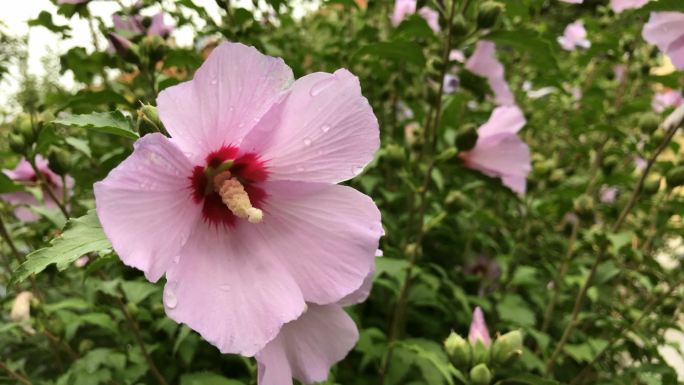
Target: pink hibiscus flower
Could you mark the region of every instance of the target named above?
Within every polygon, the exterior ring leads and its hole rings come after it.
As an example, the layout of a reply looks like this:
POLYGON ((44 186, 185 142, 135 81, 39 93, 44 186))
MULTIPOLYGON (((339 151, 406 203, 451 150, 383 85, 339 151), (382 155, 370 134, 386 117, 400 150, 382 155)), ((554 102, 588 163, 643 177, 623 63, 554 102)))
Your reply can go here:
POLYGON ((372 271, 359 289, 336 304, 324 305, 310 305, 302 316, 296 320, 284 325, 276 338, 267 344, 265 348, 255 355, 258 365, 258 385, 292 385, 292 377, 306 384, 325 381, 332 366, 344 358, 358 341, 358 331, 354 322, 342 307, 365 301, 371 289, 373 276, 372 271))
POLYGON ((505 79, 505 72, 503 66, 496 57, 496 46, 493 42, 482 40, 477 43, 474 52, 465 64, 465 68, 476 75, 486 78, 495 96, 495 102, 499 105, 511 105, 515 103, 514 97, 505 79))
POLYGON ((133 154, 94 186, 97 212, 104 230, 124 264, 141 269, 153 283, 165 274, 164 305, 169 317, 194 329, 223 352, 253 356, 277 335, 282 325, 300 317, 307 304, 330 305, 358 289, 371 269, 382 231, 379 211, 371 199, 349 187, 335 185, 360 173, 379 147, 379 125, 367 100, 362 96, 358 78, 343 69, 330 73, 313 73, 294 81, 291 69, 281 59, 270 57, 242 44, 225 43, 216 48, 190 81, 165 89, 157 98, 159 115, 171 137, 149 133, 135 143, 133 154))
MULTIPOLYGON (((30 210, 30 206, 35 206, 39 204, 34 195, 28 192, 15 192, 0 195, 0 198, 11 204, 19 206, 14 211, 15 216, 20 220, 24 222, 33 222, 40 218, 37 214, 30 210)), ((22 159, 13 170, 3 170, 2 172, 14 181, 29 185, 36 185, 39 179, 30 164, 26 159, 22 159)), ((38 169, 48 184, 50 189, 56 197, 61 198, 63 195, 63 185, 61 177, 52 171, 48 166, 48 161, 39 155, 37 155, 35 161, 38 169)), ((43 191, 43 206, 49 209, 54 209, 58 207, 57 203, 53 200, 47 192, 43 191)), ((65 177, 67 188, 67 196, 71 195, 71 189, 74 183, 73 179, 69 176, 65 177)))
POLYGON ((651 105, 653 110, 656 112, 661 113, 667 109, 672 107, 675 108, 683 104, 684 104, 684 98, 681 92, 670 89, 667 89, 662 91, 656 92, 653 97, 651 105))
POLYGON ((460 153, 459 157, 463 160, 466 167, 477 170, 491 177, 501 178, 503 184, 517 193, 524 194, 526 189, 526 178, 531 170, 529 147, 517 136, 517 132, 526 124, 526 120, 521 110, 516 106, 502 106, 495 109, 487 122, 478 129, 478 139, 475 146, 472 150, 460 153))
MULTIPOLYGON (((393 12, 390 18, 392 25, 396 27, 408 16, 416 13, 417 4, 417 0, 396 0, 393 12)), ((426 21, 428 25, 435 33, 440 31, 439 20, 439 13, 436 11, 428 7, 422 7, 417 13, 426 21)))
POLYGON ((125 18, 118 14, 112 15, 113 24, 115 29, 152 36, 156 35, 164 37, 169 35, 172 30, 172 27, 165 24, 164 19, 164 15, 160 12, 150 18, 146 28, 145 16, 139 15, 129 16, 125 18))
POLYGON ((640 8, 646 4, 651 0, 611 0, 610 3, 611 8, 614 12, 619 13, 623 12, 624 10, 631 9, 640 8))
POLYGON ((579 47, 582 48, 588 48, 591 46, 591 42, 587 38, 587 32, 584 26, 582 21, 578 20, 570 24, 565 28, 563 36, 558 37, 558 41, 562 48, 569 51, 574 50, 579 47))
POLYGON ((469 332, 468 338, 472 345, 478 341, 482 341, 483 345, 487 347, 491 345, 491 340, 485 320, 484 315, 482 309, 478 306, 474 310, 469 332))
POLYGON ((618 187, 604 185, 600 188, 599 197, 600 202, 608 204, 613 203, 614 203, 617 197, 618 191, 618 187))
POLYGON ((643 38, 648 42, 657 46, 663 52, 669 56, 676 68, 680 69, 684 69, 684 13, 680 12, 653 12, 644 27, 642 33, 643 38))

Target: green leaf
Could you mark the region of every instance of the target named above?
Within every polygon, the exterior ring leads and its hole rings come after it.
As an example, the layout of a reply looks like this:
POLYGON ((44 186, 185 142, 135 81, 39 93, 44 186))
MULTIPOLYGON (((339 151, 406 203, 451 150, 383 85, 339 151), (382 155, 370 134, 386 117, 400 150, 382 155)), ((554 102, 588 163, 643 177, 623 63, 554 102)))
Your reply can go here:
POLYGON ((614 252, 618 252, 623 246, 629 245, 634 235, 632 231, 625 231, 618 233, 608 234, 607 237, 610 242, 614 252))
POLYGON ((531 311, 529 306, 518 294, 506 294, 496 306, 500 318, 510 322, 515 325, 526 326, 533 326, 535 322, 535 315, 533 311, 531 311))
POLYGON ((535 375, 529 374, 521 374, 506 379, 496 383, 497 384, 518 384, 541 385, 559 385, 560 383, 556 381, 548 379, 543 378, 535 375))
POLYGON ((66 139, 65 137, 65 142, 86 155, 89 159, 92 157, 88 141, 86 140, 76 138, 72 137, 67 137, 66 139))
POLYGON ((679 11, 684 12, 684 3, 680 0, 659 0, 657 1, 651 1, 639 10, 640 13, 648 14, 648 13, 656 11, 679 11))
POLYGON ((554 55, 554 51, 552 45, 546 40, 539 35, 531 31, 523 30, 515 30, 511 31, 499 31, 493 32, 486 36, 486 39, 501 45, 510 46, 521 51, 529 53, 533 61, 546 70, 558 70, 558 64, 554 55))
POLYGON ((6 175, 0 171, 0 194, 16 192, 23 191, 24 189, 22 185, 16 183, 6 175))
POLYGON ((113 111, 111 112, 86 114, 82 115, 74 115, 67 117, 55 119, 53 122, 59 124, 70 126, 76 126, 100 132, 112 134, 133 139, 136 139, 140 136, 134 131, 132 122, 119 111, 113 111))
POLYGON ((85 216, 69 220, 61 236, 52 240, 49 246, 35 251, 27 255, 27 259, 14 273, 12 280, 13 284, 21 282, 31 275, 39 273, 52 264, 56 264, 60 271, 65 269, 74 261, 85 254, 111 248, 111 244, 104 233, 94 210, 90 210, 85 216))
POLYGON ((46 11, 41 11, 37 18, 28 21, 28 26, 42 26, 53 32, 58 33, 62 33, 69 30, 69 26, 59 25, 55 24, 52 19, 52 15, 46 11))
POLYGON ((132 281, 126 281, 122 282, 121 286, 128 301, 137 304, 139 303, 152 294, 160 290, 158 287, 148 282, 132 281))
POLYGON ((197 373, 186 374, 182 375, 180 381, 180 385, 244 385, 243 383, 235 380, 228 379, 220 375, 214 373, 208 372, 201 372, 197 373))
POLYGON ((356 52, 354 57, 371 56, 383 59, 388 59, 399 62, 409 62, 421 67, 425 66, 426 60, 421 45, 411 42, 400 40, 395 41, 374 43, 363 47, 356 52))

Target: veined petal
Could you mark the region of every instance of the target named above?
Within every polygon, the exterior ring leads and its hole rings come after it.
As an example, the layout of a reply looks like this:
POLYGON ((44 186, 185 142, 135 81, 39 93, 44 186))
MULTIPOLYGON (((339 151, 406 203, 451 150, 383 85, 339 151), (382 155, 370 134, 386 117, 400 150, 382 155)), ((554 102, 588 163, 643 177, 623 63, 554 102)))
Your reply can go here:
POLYGON ((277 338, 269 343, 265 348, 256 355, 259 370, 258 385, 292 385, 292 376, 306 384, 323 381, 327 379, 331 366, 345 357, 358 340, 358 331, 353 321, 339 305, 327 305, 321 306, 312 304, 300 318, 283 326, 277 338))
MULTIPOLYGON (((184 323, 201 334, 206 340, 215 346, 223 353, 235 353, 252 357, 277 335, 282 325, 299 317, 306 307, 303 296, 295 281, 285 267, 275 258, 262 252, 261 239, 255 238, 254 229, 259 226, 241 224, 228 233, 204 223, 199 225, 181 252, 178 262, 172 265, 167 274, 167 283, 164 290, 164 303, 168 316, 178 322, 184 323)), ((297 258, 298 254, 290 254, 289 258, 297 258)))
POLYGON ((531 170, 530 155, 528 146, 519 138, 514 134, 500 134, 494 141, 481 143, 479 139, 475 147, 470 151, 461 154, 461 158, 465 161, 467 167, 477 170, 489 176, 502 178, 502 182, 513 191, 520 193, 525 193, 525 185, 524 181, 531 170))
POLYGON ((262 185, 269 194, 264 210, 264 221, 252 229, 259 236, 250 243, 258 245, 262 252, 283 264, 298 283, 307 302, 326 304, 336 302, 360 288, 374 264, 375 254, 383 231, 380 220, 380 212, 369 197, 349 187, 318 183, 288 182, 269 182, 262 185))
POLYGON ((188 177, 192 175, 192 165, 182 152, 162 134, 148 134, 136 142, 133 154, 111 171, 104 180, 94 185, 97 213, 106 235, 124 263, 142 270, 150 281, 157 281, 178 254, 185 241, 198 221, 202 208, 192 200, 188 177))
POLYGON ((225 43, 218 46, 196 73, 193 80, 168 88, 160 93, 157 100, 160 118, 178 146, 184 151, 190 153, 195 162, 224 145, 239 145, 246 134, 255 126, 274 103, 283 97, 283 91, 293 83, 293 75, 291 70, 281 59, 263 55, 254 48, 237 43, 225 43))
POLYGON ((296 81, 287 99, 273 111, 269 113, 271 124, 263 127, 256 127, 245 140, 242 150, 257 152, 267 162, 269 173, 269 180, 288 180, 335 183, 349 179, 360 173, 365 165, 372 160, 379 146, 379 133, 378 122, 366 98, 362 96, 358 78, 342 68, 333 74, 325 73, 316 73, 305 76, 296 81))
POLYGON ((492 112, 492 114, 488 121, 479 128, 478 129, 478 137, 483 138, 492 137, 499 134, 515 134, 526 124, 526 120, 521 109, 515 105, 498 107, 492 112))

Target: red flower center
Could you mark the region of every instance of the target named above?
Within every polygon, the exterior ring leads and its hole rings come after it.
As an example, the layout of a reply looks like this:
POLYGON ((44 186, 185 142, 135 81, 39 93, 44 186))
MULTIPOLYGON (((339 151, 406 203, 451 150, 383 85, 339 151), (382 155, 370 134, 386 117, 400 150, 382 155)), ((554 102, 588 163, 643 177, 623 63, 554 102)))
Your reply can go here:
POLYGON ((253 207, 261 208, 267 196, 266 192, 257 185, 267 179, 268 173, 264 162, 254 153, 245 153, 238 156, 240 150, 234 146, 222 146, 221 148, 211 153, 205 158, 206 166, 195 166, 190 180, 193 200, 197 203, 202 205, 202 212, 204 221, 216 226, 223 225, 229 227, 235 226, 237 217, 226 205, 213 185, 213 176, 220 171, 229 171, 232 177, 237 179, 244 188, 253 207), (223 168, 227 163, 229 168, 223 168))

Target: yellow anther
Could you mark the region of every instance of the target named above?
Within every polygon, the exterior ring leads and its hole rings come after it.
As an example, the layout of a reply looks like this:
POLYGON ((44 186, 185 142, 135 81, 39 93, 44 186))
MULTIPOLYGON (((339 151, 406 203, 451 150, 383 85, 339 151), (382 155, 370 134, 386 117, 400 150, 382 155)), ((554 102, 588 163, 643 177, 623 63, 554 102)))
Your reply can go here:
POLYGON ((243 186, 236 178, 232 178, 229 171, 224 171, 215 175, 213 181, 214 189, 221 197, 223 202, 234 215, 240 218, 246 219, 251 223, 260 223, 263 217, 263 211, 252 206, 248 195, 243 186))

